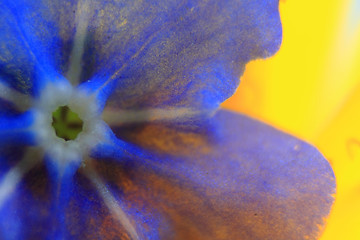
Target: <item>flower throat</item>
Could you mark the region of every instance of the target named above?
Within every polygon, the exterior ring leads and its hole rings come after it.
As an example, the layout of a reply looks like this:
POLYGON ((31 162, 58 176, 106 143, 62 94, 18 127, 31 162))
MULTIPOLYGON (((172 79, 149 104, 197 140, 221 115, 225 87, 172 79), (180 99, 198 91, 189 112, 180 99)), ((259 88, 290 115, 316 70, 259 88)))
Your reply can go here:
POLYGON ((56 135, 60 138, 64 139, 65 141, 74 140, 75 140, 80 132, 82 132, 83 128, 83 122, 76 113, 71 110, 68 106, 60 106, 57 110, 53 112, 52 117, 53 121, 52 122, 52 127, 54 128, 56 135))

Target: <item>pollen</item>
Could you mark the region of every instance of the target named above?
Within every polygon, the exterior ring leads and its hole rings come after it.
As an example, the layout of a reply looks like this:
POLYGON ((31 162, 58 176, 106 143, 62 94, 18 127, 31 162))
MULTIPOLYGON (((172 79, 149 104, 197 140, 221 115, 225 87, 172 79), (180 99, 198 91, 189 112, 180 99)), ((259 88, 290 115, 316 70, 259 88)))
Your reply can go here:
POLYGON ((79 133, 83 131, 83 124, 84 124, 81 118, 67 106, 59 106, 52 114, 52 127, 54 128, 56 135, 60 138, 64 139, 65 141, 74 140, 76 139, 79 133))

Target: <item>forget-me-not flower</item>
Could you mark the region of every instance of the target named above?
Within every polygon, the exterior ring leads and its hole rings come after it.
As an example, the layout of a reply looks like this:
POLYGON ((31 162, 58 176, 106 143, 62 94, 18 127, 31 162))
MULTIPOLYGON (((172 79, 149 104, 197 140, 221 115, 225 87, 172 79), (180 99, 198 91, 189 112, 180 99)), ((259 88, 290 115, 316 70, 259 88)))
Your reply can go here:
POLYGON ((278 0, 168 0, 162 1, 134 0, 1 0, 0 6, 0 239, 263 239, 315 239, 320 232, 333 200, 334 178, 329 164, 314 148, 303 142, 244 116, 222 110, 215 112, 221 102, 233 94, 247 62, 253 59, 269 57, 278 50, 281 40, 281 27, 278 10, 278 0))

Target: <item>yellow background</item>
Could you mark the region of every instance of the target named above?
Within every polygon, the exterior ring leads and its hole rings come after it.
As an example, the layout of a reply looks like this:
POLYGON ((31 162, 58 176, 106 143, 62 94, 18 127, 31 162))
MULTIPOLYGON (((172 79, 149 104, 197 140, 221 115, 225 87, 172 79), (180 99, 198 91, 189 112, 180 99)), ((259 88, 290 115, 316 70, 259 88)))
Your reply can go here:
POLYGON ((337 188, 336 201, 327 222, 326 228, 320 240, 360 240, 360 0, 287 0, 280 2, 280 10, 283 27, 283 41, 280 51, 270 59, 254 61, 248 64, 240 86, 236 94, 223 104, 224 107, 247 114, 293 134, 317 146, 320 150, 332 164, 337 180, 337 188))

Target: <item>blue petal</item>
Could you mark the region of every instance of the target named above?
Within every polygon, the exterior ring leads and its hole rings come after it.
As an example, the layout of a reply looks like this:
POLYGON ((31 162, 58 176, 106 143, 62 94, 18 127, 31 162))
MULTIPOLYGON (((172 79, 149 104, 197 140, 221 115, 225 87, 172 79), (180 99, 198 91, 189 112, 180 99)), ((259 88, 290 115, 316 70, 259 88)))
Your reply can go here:
MULTIPOLYGON (((47 179, 48 175, 44 167, 39 166, 33 166, 27 170, 23 168, 27 168, 26 164, 20 164, 23 169, 18 169, 19 174, 23 177, 22 181, 19 183, 14 183, 14 178, 6 178, 10 172, 19 166, 19 159, 23 159, 24 155, 18 153, 24 153, 23 149, 16 147, 17 148, 0 149, 0 153, 2 157, 0 163, 3 169, 8 171, 1 171, 0 190, 3 195, 4 189, 7 193, 6 198, 1 197, 0 216, 2 224, 0 224, 0 237, 5 240, 12 239, 44 239, 44 229, 50 229, 51 225, 48 211, 51 197, 48 193, 49 186, 47 179), (6 190, 9 186, 14 187, 13 191, 6 190), (19 173, 23 170, 23 174, 19 173)), ((36 159, 28 159, 31 161, 36 159)))
POLYGON ((130 130, 118 129, 117 134, 122 138, 137 144, 151 153, 147 158, 122 158, 115 162, 98 162, 97 167, 98 172, 129 207, 136 209, 144 215, 153 216, 153 220, 166 224, 158 226, 152 222, 137 222, 139 229, 157 229, 160 239, 240 239, 316 239, 333 202, 332 194, 336 191, 334 175, 329 164, 315 148, 297 139, 249 118, 226 111, 219 111, 215 117, 210 121, 207 129, 187 130, 182 126, 157 124, 141 125, 130 130))
POLYGON ((33 133, 30 128, 34 121, 34 117, 32 112, 24 112, 26 113, 13 115, 14 114, 0 115, 0 142, 1 146, 5 146, 13 144, 18 145, 34 145, 36 142, 35 137, 33 133))
MULTIPOLYGON (((58 195, 53 181, 49 181, 49 173, 44 166, 39 166, 30 171, 6 204, 1 210, 0 216, 10 222, 0 224, 2 239, 53 239, 55 232, 66 239, 110 239, 128 237, 129 229, 120 223, 114 213, 119 207, 126 215, 141 239, 214 239, 237 239, 241 237, 248 239, 316 239, 332 204, 335 187, 334 175, 327 161, 312 146, 263 124, 243 116, 220 110, 215 117, 209 121, 207 126, 196 130, 169 124, 147 124, 128 129, 118 129, 117 135, 148 151, 143 150, 140 157, 129 157, 103 152, 108 157, 121 157, 116 160, 86 162, 84 166, 75 175, 73 181, 60 181, 62 187, 58 195), (107 200, 112 197, 110 207, 107 200), (96 186, 96 181, 104 184, 96 186)), ((123 145, 117 145, 113 148, 119 150, 126 148, 132 154, 137 154, 136 149, 123 145)), ((1 150, 3 163, 9 155, 5 149, 1 150)))
POLYGON ((72 24, 74 16, 72 9, 73 5, 72 1, 65 3, 62 1, 52 1, 42 0, 38 1, 20 0, 14 1, 6 0, 0 2, 0 78, 13 88, 23 93, 35 95, 42 89, 47 81, 53 81, 57 79, 59 74, 64 70, 69 57, 71 36, 74 25, 72 24))
POLYGON ((239 78, 242 74, 246 63, 252 59, 268 57, 275 53, 279 47, 281 40, 281 27, 278 9, 278 0, 208 1, 180 0, 168 0, 164 1, 110 1, 89 3, 90 8, 97 9, 91 12, 84 57, 84 71, 81 79, 108 83, 117 80, 117 86, 108 103, 109 106, 123 108, 133 108, 176 106, 211 109, 218 107, 220 103, 233 94, 239 83, 239 78))
POLYGON ((69 233, 67 223, 67 217, 66 211, 69 206, 70 201, 73 197, 74 185, 73 178, 79 166, 75 163, 68 163, 64 166, 60 166, 54 165, 54 162, 49 159, 46 162, 51 185, 51 205, 49 210, 51 213, 51 224, 50 228, 43 232, 45 233, 46 239, 52 240, 56 240, 69 239, 69 233))
MULTIPOLYGON (((47 168, 43 165, 39 165, 31 170, 25 177, 22 183, 18 185, 16 191, 7 197, 5 204, 0 207, 0 238, 5 240, 16 239, 115 239, 122 239, 127 234, 126 230, 118 224, 105 204, 103 199, 96 190, 89 179, 78 172, 74 177, 74 181, 66 175, 60 182, 49 181, 49 174, 47 168)), ((134 219, 138 222, 151 221, 153 216, 144 216, 135 209, 129 209, 129 212, 139 217, 134 219)), ((141 239, 149 239, 148 235, 141 239)), ((110 192, 112 186, 108 186, 110 192)), ((120 201, 120 197, 115 197, 120 201)), ((123 205, 126 207, 128 203, 123 205)))
POLYGON ((1 160, 2 171, 0 181, 0 218, 3 222, 0 225, 0 238, 5 240, 12 239, 47 239, 51 240, 60 239, 70 239, 71 233, 68 223, 68 211, 70 200, 77 195, 73 193, 74 185, 73 181, 74 173, 78 168, 68 164, 60 174, 57 168, 53 171, 49 171, 49 167, 41 164, 34 165, 30 162, 37 159, 29 159, 28 163, 24 163, 24 156, 14 156, 14 152, 19 151, 19 147, 16 150, 12 149, 12 155, 5 149, 1 149, 0 153, 4 156, 1 160), (19 183, 14 183, 13 178, 6 178, 12 170, 20 166, 19 171, 23 180, 19 183), (13 191, 8 191, 6 186, 15 187, 13 191), (7 191, 7 196, 3 198, 3 191, 7 191), (22 159, 20 163, 15 163, 22 159))
POLYGON ((85 52, 75 68, 79 68, 82 81, 116 82, 117 88, 108 105, 123 108, 134 108, 168 106, 191 106, 195 108, 215 108, 235 91, 246 63, 253 59, 267 57, 275 53, 281 43, 281 28, 277 0, 232 1, 156 1, 53 1, 5 0, 0 5, 0 26, 2 30, 0 34, 0 69, 2 79, 9 85, 23 93, 38 94, 47 81, 57 80, 60 74, 67 76, 71 70, 71 59, 76 57, 72 51, 77 42, 81 19, 86 22, 85 38, 81 45, 85 52))

